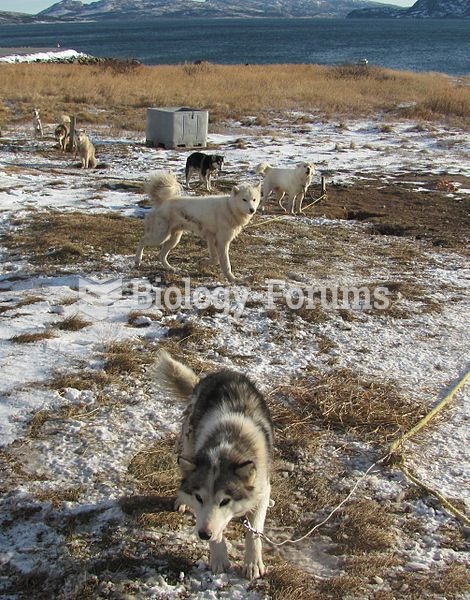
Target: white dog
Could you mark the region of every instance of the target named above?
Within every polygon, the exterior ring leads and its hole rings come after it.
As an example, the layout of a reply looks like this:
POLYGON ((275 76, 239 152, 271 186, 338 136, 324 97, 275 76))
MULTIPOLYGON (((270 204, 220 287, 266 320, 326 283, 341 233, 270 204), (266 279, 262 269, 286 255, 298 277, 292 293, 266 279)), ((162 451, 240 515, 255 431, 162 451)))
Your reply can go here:
POLYGON ((271 192, 275 192, 280 206, 285 210, 282 204, 283 197, 287 195, 289 203, 288 208, 289 213, 302 212, 302 203, 308 187, 311 183, 315 169, 313 164, 303 162, 293 168, 275 168, 266 163, 259 164, 256 168, 257 173, 264 174, 262 189, 262 207, 267 200, 271 192))
MULTIPOLYGON (((211 570, 216 573, 224 572, 230 565, 224 536, 225 528, 232 519, 247 515, 252 526, 258 532, 262 533, 267 509, 270 504, 270 473, 273 442, 273 427, 269 409, 263 397, 247 376, 225 369, 200 378, 189 368, 162 351, 155 369, 157 383, 188 403, 182 430, 178 460, 182 477, 178 493, 176 507, 180 510, 190 507, 196 518, 196 530, 200 539, 209 541, 211 570)), ((264 575, 266 570, 262 558, 262 540, 250 530, 246 534, 243 574, 250 580, 264 575)))
POLYGON ((192 231, 205 240, 208 246, 211 264, 219 263, 224 275, 230 283, 236 281, 231 269, 229 254, 230 244, 254 215, 260 202, 260 186, 255 187, 245 184, 234 186, 230 195, 210 196, 180 196, 181 188, 173 174, 168 172, 157 172, 150 180, 145 189, 153 201, 153 210, 145 217, 145 230, 136 250, 135 263, 137 267, 141 264, 143 250, 146 245, 161 246, 160 260, 167 269, 175 270, 166 260, 170 250, 178 244, 184 231, 192 231))
POLYGON ((76 150, 80 157, 82 165, 82 168, 95 168, 97 164, 95 156, 95 149, 93 145, 86 134, 82 133, 77 133, 77 146, 76 150))
POLYGON ((43 129, 41 121, 40 116, 39 110, 35 108, 32 109, 32 114, 33 128, 36 136, 41 137, 43 137, 43 129))

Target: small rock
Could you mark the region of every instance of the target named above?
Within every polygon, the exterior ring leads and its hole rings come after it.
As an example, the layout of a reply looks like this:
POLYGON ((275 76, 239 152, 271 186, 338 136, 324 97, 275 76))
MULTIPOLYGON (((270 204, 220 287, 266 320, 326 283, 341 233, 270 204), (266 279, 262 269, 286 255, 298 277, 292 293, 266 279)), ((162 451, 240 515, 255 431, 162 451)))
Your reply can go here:
POLYGON ((62 315, 65 313, 65 309, 64 306, 60 305, 53 305, 51 306, 50 307, 49 312, 60 315, 62 315))
POLYGON ((148 327, 152 324, 152 320, 151 318, 147 316, 141 315, 132 321, 132 325, 136 327, 148 327))
POLYGON ((80 399, 81 395, 81 391, 77 389, 73 388, 65 388, 63 396, 66 399, 72 402, 78 402, 80 399))

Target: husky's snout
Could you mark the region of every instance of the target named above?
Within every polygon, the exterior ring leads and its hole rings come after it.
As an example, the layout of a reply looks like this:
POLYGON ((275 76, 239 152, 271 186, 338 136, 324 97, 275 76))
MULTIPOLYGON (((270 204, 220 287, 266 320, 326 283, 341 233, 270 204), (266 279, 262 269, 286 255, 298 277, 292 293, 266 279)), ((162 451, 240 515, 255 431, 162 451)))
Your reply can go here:
POLYGON ((207 541, 212 537, 212 533, 209 532, 205 530, 199 530, 198 533, 199 538, 202 540, 207 541))

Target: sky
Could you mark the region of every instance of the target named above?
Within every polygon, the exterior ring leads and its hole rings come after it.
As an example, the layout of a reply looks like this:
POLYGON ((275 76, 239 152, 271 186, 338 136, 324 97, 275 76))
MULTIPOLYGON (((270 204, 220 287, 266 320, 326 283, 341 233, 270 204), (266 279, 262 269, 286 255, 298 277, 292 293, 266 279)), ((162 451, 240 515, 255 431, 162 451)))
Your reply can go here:
MULTIPOLYGON (((9 11, 30 13, 31 14, 35 14, 49 7, 56 2, 53 0, 0 0, 0 10, 9 11)), ((404 7, 411 6, 415 3, 416 0, 375 0, 375 1, 404 7)), ((88 4, 93 0, 82 0, 84 4, 88 4)))

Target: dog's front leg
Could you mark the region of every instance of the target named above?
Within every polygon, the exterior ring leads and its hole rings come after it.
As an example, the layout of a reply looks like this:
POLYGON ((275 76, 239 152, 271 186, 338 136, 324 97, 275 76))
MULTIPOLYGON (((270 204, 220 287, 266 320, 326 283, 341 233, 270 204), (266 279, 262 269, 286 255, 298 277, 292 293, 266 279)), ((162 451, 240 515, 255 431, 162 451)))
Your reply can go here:
POLYGON ((223 273, 226 278, 230 283, 234 283, 236 281, 231 269, 231 265, 229 255, 229 251, 230 241, 224 242, 217 242, 217 251, 221 268, 223 273))
MULTIPOLYGON (((263 576, 266 571, 262 558, 262 545, 260 537, 248 530, 245 540, 245 555, 243 571, 244 576, 251 580, 263 576)), ((252 513, 252 525, 255 530, 262 533, 264 528, 264 523, 269 502, 270 494, 270 485, 268 481, 267 486, 266 493, 259 505, 252 513)))
POLYGON ((229 559, 225 540, 223 537, 221 542, 209 542, 210 552, 210 568, 213 573, 222 573, 230 568, 230 563, 229 559))

